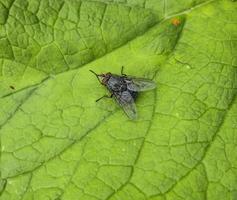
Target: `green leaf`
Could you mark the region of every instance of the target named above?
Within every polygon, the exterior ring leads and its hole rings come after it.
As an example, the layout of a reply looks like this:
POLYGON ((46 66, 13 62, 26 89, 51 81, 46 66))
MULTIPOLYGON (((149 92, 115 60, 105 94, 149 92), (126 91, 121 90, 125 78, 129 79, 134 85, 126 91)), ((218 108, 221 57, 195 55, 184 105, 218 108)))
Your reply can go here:
POLYGON ((237 1, 223 0, 210 1, 198 0, 167 1, 147 0, 108 1, 104 0, 92 1, 86 0, 82 1, 12 0, 0 0, 0 117, 1 159, 0 200, 43 200, 47 199, 58 200, 174 200, 188 199, 193 200, 228 200, 237 198, 237 81, 237 1), (120 73, 121 66, 125 66, 125 73, 130 75, 153 78, 157 84, 157 90, 142 93, 137 100, 138 120, 130 121, 116 103, 109 99, 96 103, 95 100, 107 92, 90 71, 120 73))

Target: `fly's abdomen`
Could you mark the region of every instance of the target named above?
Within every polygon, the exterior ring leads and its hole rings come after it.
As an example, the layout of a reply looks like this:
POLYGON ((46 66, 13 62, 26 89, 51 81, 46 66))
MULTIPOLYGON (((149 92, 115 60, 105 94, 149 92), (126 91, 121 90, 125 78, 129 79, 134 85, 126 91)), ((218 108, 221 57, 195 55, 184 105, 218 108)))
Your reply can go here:
POLYGON ((128 90, 131 95, 135 101, 136 97, 137 99, 138 94, 139 93, 134 91, 128 90))

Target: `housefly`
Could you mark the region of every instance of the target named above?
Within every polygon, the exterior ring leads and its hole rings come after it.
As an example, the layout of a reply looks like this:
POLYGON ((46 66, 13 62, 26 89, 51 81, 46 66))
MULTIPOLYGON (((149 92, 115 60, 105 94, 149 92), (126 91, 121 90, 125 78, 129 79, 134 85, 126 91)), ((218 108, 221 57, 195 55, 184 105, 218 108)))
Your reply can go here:
POLYGON ((156 84, 154 81, 144 78, 140 78, 129 76, 123 73, 123 66, 121 69, 121 75, 113 74, 109 72, 104 74, 98 74, 91 70, 90 71, 94 74, 95 74, 100 83, 105 86, 109 91, 112 94, 108 95, 105 95, 96 100, 96 102, 104 98, 110 98, 114 97, 118 104, 122 107, 124 111, 130 119, 135 119, 137 118, 137 114, 135 102, 139 92, 150 90, 156 88, 156 84))

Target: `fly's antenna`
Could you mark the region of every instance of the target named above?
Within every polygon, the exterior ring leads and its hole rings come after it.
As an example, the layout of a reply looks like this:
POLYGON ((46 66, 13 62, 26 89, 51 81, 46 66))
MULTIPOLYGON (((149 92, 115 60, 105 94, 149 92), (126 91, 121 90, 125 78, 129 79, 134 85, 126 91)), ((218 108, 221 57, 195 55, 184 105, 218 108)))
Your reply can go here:
POLYGON ((93 71, 92 70, 88 70, 91 72, 95 75, 100 83, 101 83, 100 79, 99 78, 100 75, 99 75, 93 71))

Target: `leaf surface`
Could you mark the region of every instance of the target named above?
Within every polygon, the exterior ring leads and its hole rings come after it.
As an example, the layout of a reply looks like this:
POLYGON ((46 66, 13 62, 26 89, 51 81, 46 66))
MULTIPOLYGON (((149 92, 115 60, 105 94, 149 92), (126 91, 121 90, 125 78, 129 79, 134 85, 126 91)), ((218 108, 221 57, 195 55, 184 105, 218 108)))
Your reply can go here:
POLYGON ((236 150, 237 114, 237 6, 236 1, 223 0, 217 1, 167 1, 141 0, 115 1, 46 1, 0 0, 0 106, 1 165, 0 200, 23 200, 43 200, 47 199, 58 200, 97 200, 172 200, 237 199, 237 155, 236 150), (121 66, 125 66, 125 73, 133 76, 153 78, 157 85, 156 90, 141 93, 137 101, 138 121, 130 121, 116 103, 108 98, 97 103, 94 101, 107 92, 90 71, 120 73, 121 66))

